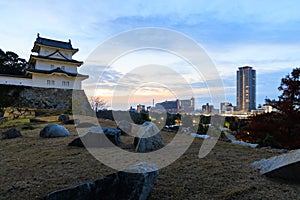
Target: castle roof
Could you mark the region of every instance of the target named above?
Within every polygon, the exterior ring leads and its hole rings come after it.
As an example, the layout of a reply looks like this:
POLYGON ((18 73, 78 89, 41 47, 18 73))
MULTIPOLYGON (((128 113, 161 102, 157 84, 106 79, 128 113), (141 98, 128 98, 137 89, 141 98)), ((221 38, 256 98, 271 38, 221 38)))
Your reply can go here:
POLYGON ((52 70, 48 70, 32 69, 28 69, 27 68, 26 73, 32 74, 31 73, 49 74, 53 74, 58 73, 68 75, 66 76, 77 77, 87 78, 89 77, 88 75, 84 75, 77 73, 73 73, 67 72, 58 67, 58 68, 52 70))
POLYGON ((38 33, 35 43, 34 41, 34 46, 32 50, 30 51, 35 52, 39 52, 41 46, 53 47, 56 48, 60 49, 71 50, 74 54, 80 49, 74 48, 72 47, 71 40, 70 40, 67 42, 56 40, 40 37, 38 33))
POLYGON ((75 64, 79 66, 83 64, 83 62, 82 61, 78 61, 73 59, 68 59, 64 57, 66 59, 59 58, 49 57, 53 54, 47 56, 35 55, 30 55, 29 64, 31 64, 35 62, 35 60, 39 59, 46 60, 51 60, 60 62, 64 62, 71 63, 75 64))

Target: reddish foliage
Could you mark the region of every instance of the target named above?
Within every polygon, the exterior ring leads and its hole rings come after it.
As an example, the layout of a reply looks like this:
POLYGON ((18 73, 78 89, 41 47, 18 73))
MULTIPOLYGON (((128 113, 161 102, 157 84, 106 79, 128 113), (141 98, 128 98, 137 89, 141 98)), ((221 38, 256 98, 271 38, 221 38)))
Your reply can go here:
POLYGON ((295 113, 291 116, 287 116, 283 114, 279 113, 268 113, 260 115, 254 116, 250 118, 251 123, 242 129, 243 130, 238 131, 236 135, 237 139, 249 142, 257 143, 258 141, 262 146, 269 145, 276 147, 282 146, 284 148, 293 149, 300 148, 300 113, 295 113), (270 143, 265 144, 264 140, 265 141, 268 137, 272 140, 270 145, 270 143), (279 143, 281 145, 276 145, 279 143))

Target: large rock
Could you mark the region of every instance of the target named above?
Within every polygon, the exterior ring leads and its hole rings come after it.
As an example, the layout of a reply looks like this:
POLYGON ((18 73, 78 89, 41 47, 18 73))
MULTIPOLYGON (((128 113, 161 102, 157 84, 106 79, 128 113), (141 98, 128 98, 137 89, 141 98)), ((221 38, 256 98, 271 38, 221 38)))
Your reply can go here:
POLYGON ((104 128, 97 126, 92 126, 89 131, 89 132, 81 134, 70 143, 69 142, 69 146, 71 146, 84 147, 84 143, 88 147, 110 147, 114 146, 111 144, 118 145, 119 145, 121 141, 120 137, 121 133, 121 131, 117 129, 109 128, 104 128), (110 142, 109 142, 104 138, 102 137, 106 137, 108 138, 110 142))
POLYGON ((69 120, 70 120, 69 117, 69 115, 65 114, 61 114, 60 116, 59 114, 58 121, 59 121, 63 123, 69 120))
POLYGON ((153 151, 158 149, 162 147, 163 146, 162 142, 162 138, 163 139, 159 129, 158 128, 154 123, 150 122, 145 122, 140 128, 137 134, 139 136, 134 138, 134 145, 136 149, 136 152, 140 152, 141 153, 153 151))
POLYGON ((106 136, 113 144, 118 145, 121 143, 120 134, 121 136, 121 131, 117 129, 111 128, 102 128, 104 132, 104 133, 106 136))
POLYGON ((14 128, 12 128, 2 133, 2 139, 10 139, 20 137, 22 137, 21 132, 14 128))
POLYGON ((64 137, 68 136, 70 135, 68 130, 63 126, 56 124, 50 124, 46 126, 40 131, 40 137, 47 138, 64 137))
POLYGON ((299 150, 295 150, 285 154, 283 154, 279 156, 275 156, 268 159, 263 159, 263 160, 252 163, 252 167, 260 169, 260 174, 265 175, 269 177, 285 179, 287 180, 299 182, 300 184, 300 148, 299 150))
POLYGON ((152 164, 146 163, 141 163, 137 165, 124 170, 128 172, 122 172, 122 171, 108 175, 102 178, 97 180, 84 183, 50 193, 44 199, 51 200, 61 200, 59 199, 70 200, 76 199, 85 200, 94 200, 98 199, 107 200, 111 200, 115 199, 122 200, 146 200, 149 194, 158 175, 158 170, 156 166, 152 164))

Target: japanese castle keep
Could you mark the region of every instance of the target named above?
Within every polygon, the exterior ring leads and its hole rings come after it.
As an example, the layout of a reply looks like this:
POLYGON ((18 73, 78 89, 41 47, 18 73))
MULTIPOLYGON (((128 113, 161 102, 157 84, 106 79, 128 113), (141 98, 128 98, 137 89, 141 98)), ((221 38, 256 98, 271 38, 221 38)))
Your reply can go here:
POLYGON ((72 92, 82 93, 85 97, 84 91, 80 89, 82 81, 88 78, 88 75, 83 75, 78 73, 78 68, 84 63, 81 61, 77 61, 71 57, 80 50, 72 47, 71 40, 67 42, 44 38, 37 34, 28 63, 28 67, 23 76, 7 75, 0 75, 0 83, 1 87, 6 88, 0 93, 7 91, 3 95, 9 99, 9 95, 15 96, 11 106, 22 106, 40 108, 64 109, 68 107, 71 101, 72 96, 72 92))

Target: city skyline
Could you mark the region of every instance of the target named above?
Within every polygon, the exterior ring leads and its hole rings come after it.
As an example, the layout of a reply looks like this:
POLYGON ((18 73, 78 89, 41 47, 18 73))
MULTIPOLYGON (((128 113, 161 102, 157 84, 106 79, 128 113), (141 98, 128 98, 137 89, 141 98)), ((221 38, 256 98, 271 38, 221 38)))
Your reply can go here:
MULTIPOLYGON (((262 1, 247 1, 239 2, 217 1, 212 2, 202 1, 190 1, 186 2, 176 1, 155 1, 139 3, 135 1, 121 2, 90 1, 86 2, 75 1, 69 2, 54 1, 50 2, 45 1, 38 4, 34 1, 21 2, 12 0, 8 2, 1 2, 1 17, 6 20, 1 21, 1 34, 0 48, 5 51, 15 51, 19 56, 28 60, 30 55, 33 41, 38 32, 45 37, 66 41, 71 38, 73 44, 80 49, 75 59, 86 61, 91 52, 101 43, 119 33, 133 29, 147 27, 157 27, 170 29, 182 33, 191 38, 203 47, 216 66, 223 81, 226 97, 225 101, 236 103, 236 81, 235 72, 237 67, 250 65, 255 68, 257 72, 256 88, 257 92, 257 104, 263 104, 265 97, 276 99, 279 94, 277 89, 280 84, 280 80, 300 64, 299 29, 300 14, 298 10, 299 1, 280 2, 262 1)), ((103 87, 99 95, 109 100, 114 82, 115 75, 109 72, 106 77, 111 77, 103 87)), ((192 83, 198 94, 204 94, 200 103, 209 102, 209 99, 201 81, 192 83)), ((87 88, 92 88, 99 77, 92 76, 82 84, 87 88)), ((145 91, 140 91, 134 102, 151 102, 151 97, 147 99, 143 95, 145 91)), ((164 63, 176 67, 187 67, 186 63, 174 63, 165 58, 164 63)), ((165 96, 161 95, 157 97, 158 102, 167 99, 177 99, 166 92, 165 96)), ((88 68, 78 72, 91 75, 88 68)), ((146 91, 152 96, 154 90, 146 91)), ((120 71, 120 76, 124 75, 125 71, 120 71)), ((193 79, 192 75, 186 78, 193 79)), ((146 56, 140 58, 149 57, 146 52, 146 56)))

